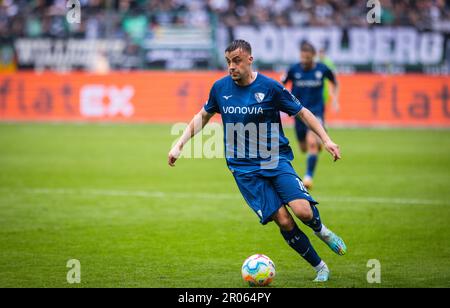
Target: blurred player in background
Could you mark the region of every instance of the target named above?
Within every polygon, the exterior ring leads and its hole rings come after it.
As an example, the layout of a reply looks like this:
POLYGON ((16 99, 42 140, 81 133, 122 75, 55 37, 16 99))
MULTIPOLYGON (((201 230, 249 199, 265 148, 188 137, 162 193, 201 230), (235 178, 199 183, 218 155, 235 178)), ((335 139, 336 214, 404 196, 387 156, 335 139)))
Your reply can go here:
MULTIPOLYGON (((324 127, 324 122, 325 104, 329 92, 324 92, 326 88, 325 81, 329 80, 333 86, 333 106, 337 112, 339 110, 338 95, 339 90, 336 77, 332 70, 324 63, 315 61, 316 54, 316 50, 314 46, 307 42, 303 42, 300 47, 300 62, 290 67, 287 73, 282 78, 282 82, 285 84, 292 81, 292 93, 299 99, 301 103, 313 113, 320 121, 324 127)), ((318 160, 318 155, 321 150, 322 145, 319 137, 312 131, 301 121, 296 118, 295 123, 296 132, 302 153, 307 153, 306 172, 303 181, 308 190, 312 188, 314 174, 318 160)))
MULTIPOLYGON (((336 71, 336 67, 334 63, 331 58, 327 56, 325 47, 321 47, 319 50, 318 55, 318 62, 325 64, 334 74, 336 71)), ((324 84, 323 94, 325 106, 329 103, 331 98, 335 99, 334 100, 334 104, 335 111, 340 111, 338 110, 339 108, 338 97, 333 97, 330 93, 330 83, 328 79, 325 79, 324 84)))

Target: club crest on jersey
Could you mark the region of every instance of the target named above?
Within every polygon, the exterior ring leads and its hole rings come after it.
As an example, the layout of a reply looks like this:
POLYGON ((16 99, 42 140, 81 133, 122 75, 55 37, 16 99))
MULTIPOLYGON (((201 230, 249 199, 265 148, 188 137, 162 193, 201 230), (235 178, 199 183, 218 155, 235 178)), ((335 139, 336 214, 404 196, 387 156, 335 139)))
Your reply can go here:
POLYGON ((255 97, 258 103, 261 103, 264 99, 265 98, 265 94, 263 93, 257 92, 259 93, 255 93, 255 97))
POLYGON ((322 79, 323 75, 324 74, 320 71, 316 71, 315 75, 316 79, 322 79))

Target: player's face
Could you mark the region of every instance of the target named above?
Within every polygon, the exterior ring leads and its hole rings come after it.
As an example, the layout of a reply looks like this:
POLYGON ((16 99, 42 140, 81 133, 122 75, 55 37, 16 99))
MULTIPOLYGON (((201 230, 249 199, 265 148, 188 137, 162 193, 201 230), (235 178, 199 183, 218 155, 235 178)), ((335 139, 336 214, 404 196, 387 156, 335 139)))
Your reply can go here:
POLYGON ((228 67, 228 71, 231 77, 235 81, 239 81, 245 78, 251 74, 251 66, 253 62, 253 58, 250 54, 246 52, 241 49, 236 50, 231 52, 226 52, 225 55, 228 67))
POLYGON ((307 67, 311 67, 313 64, 315 55, 313 52, 307 51, 301 51, 300 55, 300 59, 303 66, 307 67))

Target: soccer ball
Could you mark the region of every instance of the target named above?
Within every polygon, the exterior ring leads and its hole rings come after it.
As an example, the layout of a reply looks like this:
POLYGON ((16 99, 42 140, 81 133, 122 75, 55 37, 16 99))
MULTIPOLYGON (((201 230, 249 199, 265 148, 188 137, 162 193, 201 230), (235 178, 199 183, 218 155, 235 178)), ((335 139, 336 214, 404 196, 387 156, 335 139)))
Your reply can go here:
POLYGON ((246 259, 242 267, 242 276, 244 280, 249 283, 249 285, 253 287, 258 286, 268 286, 273 280, 276 274, 275 265, 271 259, 264 255, 258 254, 259 255, 254 255, 246 259))

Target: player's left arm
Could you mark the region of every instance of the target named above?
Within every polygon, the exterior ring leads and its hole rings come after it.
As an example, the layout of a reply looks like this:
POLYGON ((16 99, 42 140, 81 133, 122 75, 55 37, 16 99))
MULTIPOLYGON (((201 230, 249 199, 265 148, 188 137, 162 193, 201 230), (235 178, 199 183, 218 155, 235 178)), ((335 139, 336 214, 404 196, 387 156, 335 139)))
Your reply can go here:
POLYGON ((334 110, 337 112, 340 110, 339 97, 340 90, 338 81, 335 72, 331 70, 331 69, 327 67, 327 69, 325 72, 325 78, 329 80, 332 85, 332 90, 333 102, 332 102, 334 110))
POLYGON ((326 149, 333 157, 334 161, 341 159, 341 155, 339 146, 335 143, 332 140, 318 119, 306 108, 302 108, 296 116, 301 120, 315 133, 320 137, 326 149))

